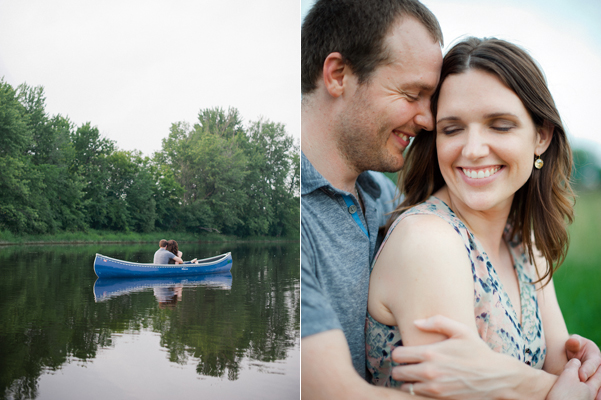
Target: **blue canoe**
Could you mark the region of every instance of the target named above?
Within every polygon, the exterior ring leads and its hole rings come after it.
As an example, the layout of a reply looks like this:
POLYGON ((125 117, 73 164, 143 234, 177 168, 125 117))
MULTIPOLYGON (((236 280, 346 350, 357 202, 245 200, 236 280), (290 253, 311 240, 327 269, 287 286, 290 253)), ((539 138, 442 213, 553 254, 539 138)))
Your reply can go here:
POLYGON ((221 255, 209 258, 198 260, 198 264, 166 264, 166 265, 147 263, 140 263, 124 261, 98 254, 97 253, 94 263, 94 271, 99 278, 141 277, 183 276, 205 274, 222 273, 230 271, 232 266, 232 260, 231 253, 226 253, 221 255))

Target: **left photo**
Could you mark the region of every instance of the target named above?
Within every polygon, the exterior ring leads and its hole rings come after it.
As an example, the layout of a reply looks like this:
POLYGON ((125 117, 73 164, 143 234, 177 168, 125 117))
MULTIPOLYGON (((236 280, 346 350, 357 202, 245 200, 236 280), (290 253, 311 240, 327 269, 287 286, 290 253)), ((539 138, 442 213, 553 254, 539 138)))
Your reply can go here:
POLYGON ((260 399, 298 399, 300 395, 300 132, 300 10, 297 3, 225 1, 214 3, 187 1, 78 2, 71 0, 21 2, 10 0, 0 6, 0 218, 0 398, 11 399, 161 399, 172 396, 260 399))

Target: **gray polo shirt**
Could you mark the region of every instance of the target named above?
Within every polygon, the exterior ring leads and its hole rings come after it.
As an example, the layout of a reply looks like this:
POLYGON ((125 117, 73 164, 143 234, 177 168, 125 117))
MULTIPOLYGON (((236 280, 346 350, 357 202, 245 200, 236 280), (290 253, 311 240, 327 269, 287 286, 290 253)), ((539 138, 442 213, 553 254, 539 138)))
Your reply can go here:
POLYGON ((158 248, 160 249, 155 252, 153 263, 156 264, 168 264, 170 259, 174 258, 176 256, 171 252, 169 251, 164 248, 158 248))
POLYGON ((361 174, 357 180, 359 191, 365 207, 365 216, 361 211, 355 195, 334 188, 312 165, 305 156, 301 154, 301 334, 302 337, 333 329, 341 329, 346 336, 355 368, 362 377, 366 377, 364 328, 366 313, 370 266, 376 251, 379 227, 385 224, 387 218, 384 214, 393 210, 396 187, 384 174, 369 171, 361 174))

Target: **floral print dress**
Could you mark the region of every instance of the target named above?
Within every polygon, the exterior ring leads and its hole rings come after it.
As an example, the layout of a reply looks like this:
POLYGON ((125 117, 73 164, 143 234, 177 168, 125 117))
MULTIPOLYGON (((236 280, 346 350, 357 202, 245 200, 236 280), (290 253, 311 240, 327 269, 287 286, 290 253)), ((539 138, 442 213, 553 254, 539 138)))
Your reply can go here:
MULTIPOLYGON (((514 243, 507 241, 519 282, 522 318, 521 324, 509 297, 502 285, 496 272, 487 255, 478 241, 464 224, 442 200, 432 196, 427 201, 412 208, 399 216, 392 225, 382 244, 386 243, 391 232, 402 219, 412 215, 425 214, 436 215, 449 223, 462 238, 471 263, 474 282, 474 315, 480 337, 495 351, 512 356, 523 362, 541 370, 545 360, 546 346, 534 283, 537 279, 535 268, 529 261, 521 243, 514 243)), ((367 367, 372 376, 372 383, 381 386, 397 387, 403 383, 392 379, 391 374, 392 367, 398 365, 391 360, 391 351, 403 343, 398 326, 385 325, 373 319, 368 313, 366 321, 366 347, 367 367)), ((379 251, 372 265, 372 269, 379 255, 379 251)))

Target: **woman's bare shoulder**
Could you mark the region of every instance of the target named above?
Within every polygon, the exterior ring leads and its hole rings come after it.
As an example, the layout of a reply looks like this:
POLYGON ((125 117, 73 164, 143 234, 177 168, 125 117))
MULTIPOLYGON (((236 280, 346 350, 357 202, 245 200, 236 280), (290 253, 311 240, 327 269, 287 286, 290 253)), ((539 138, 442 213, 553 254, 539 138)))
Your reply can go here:
POLYGON ((436 215, 426 214, 415 214, 402 219, 396 226, 383 246, 374 267, 373 273, 377 276, 381 274, 388 276, 399 274, 405 274, 413 270, 417 273, 429 272, 435 273, 451 269, 454 264, 464 266, 469 260, 462 237, 450 223, 436 215))
POLYGON ((470 260, 462 237, 450 223, 436 215, 426 214, 410 215, 400 221, 386 242, 379 256, 372 272, 368 305, 369 312, 376 320, 391 325, 398 325, 410 332, 408 338, 419 336, 417 331, 413 332, 410 321, 417 318, 423 318, 437 314, 442 314, 473 325, 473 283, 470 260))
POLYGON ((390 235, 385 245, 385 247, 391 244, 400 245, 401 243, 405 247, 412 247, 421 243, 428 246, 438 243, 452 242, 456 244, 462 242, 462 239, 452 224, 437 215, 431 214, 414 214, 406 217, 399 221, 395 228, 390 235))

